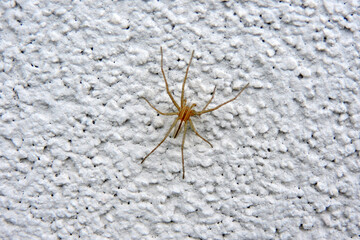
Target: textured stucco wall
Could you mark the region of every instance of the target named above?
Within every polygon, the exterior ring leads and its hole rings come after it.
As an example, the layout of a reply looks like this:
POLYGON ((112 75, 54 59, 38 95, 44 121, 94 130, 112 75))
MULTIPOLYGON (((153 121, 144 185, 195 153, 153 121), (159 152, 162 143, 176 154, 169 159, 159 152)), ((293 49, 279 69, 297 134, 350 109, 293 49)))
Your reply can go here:
POLYGON ((0 1, 0 239, 275 239, 357 239, 360 234, 360 157, 360 94, 359 90, 360 10, 359 1, 249 1, 238 3, 231 1, 66 1, 0 1), (145 97, 162 111, 175 111, 166 93, 160 70, 160 45, 164 50, 164 61, 171 92, 179 99, 182 81, 191 51, 195 50, 186 88, 186 97, 201 109, 209 98, 215 85, 218 89, 211 107, 231 98, 249 81, 249 86, 237 100, 216 111, 193 119, 198 131, 214 145, 212 149, 189 129, 185 146, 186 179, 181 179, 181 139, 170 138, 141 165, 141 160, 163 138, 174 117, 159 115, 139 97, 145 97))

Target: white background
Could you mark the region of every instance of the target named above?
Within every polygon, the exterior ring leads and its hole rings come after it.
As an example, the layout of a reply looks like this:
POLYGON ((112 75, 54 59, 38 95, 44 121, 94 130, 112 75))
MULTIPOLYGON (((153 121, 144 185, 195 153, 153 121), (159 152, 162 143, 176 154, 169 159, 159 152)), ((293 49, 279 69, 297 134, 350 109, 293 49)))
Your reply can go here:
POLYGON ((0 239, 268 239, 357 239, 360 234, 360 160, 360 95, 359 91, 360 11, 358 1, 248 1, 237 3, 230 1, 18 1, 1 1, 0 10, 0 239), (186 95, 188 102, 197 103, 199 111, 208 100, 215 85, 217 90, 212 107, 234 97, 245 83, 251 83, 237 100, 211 113, 193 119, 198 131, 214 145, 212 149, 189 129, 185 145, 186 179, 181 179, 181 138, 170 138, 141 165, 141 161, 161 140, 175 117, 159 115, 139 97, 145 97, 162 111, 175 111, 174 107, 166 93, 160 70, 160 45, 164 50, 164 62, 170 90, 179 102, 182 81, 192 50, 196 52, 189 73, 186 95))

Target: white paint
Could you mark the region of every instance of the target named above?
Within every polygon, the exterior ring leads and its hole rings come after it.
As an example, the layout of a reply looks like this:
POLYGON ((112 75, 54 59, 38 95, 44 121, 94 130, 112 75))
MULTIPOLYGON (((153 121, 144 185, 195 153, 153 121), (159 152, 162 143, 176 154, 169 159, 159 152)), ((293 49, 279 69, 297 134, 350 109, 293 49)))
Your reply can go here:
POLYGON ((7 239, 219 239, 356 239, 360 236, 359 190, 360 110, 359 81, 359 1, 304 1, 299 4, 293 1, 267 2, 254 0, 241 3, 218 1, 187 2, 180 0, 175 2, 149 1, 74 1, 70 6, 61 2, 7 1, 1 3, 0 78, 0 239, 7 239), (192 50, 195 50, 186 88, 186 98, 200 109, 208 102, 215 85, 217 90, 211 107, 230 99, 249 81, 249 86, 237 100, 216 111, 194 119, 197 130, 214 145, 212 149, 189 129, 185 146, 186 180, 181 180, 181 139, 170 138, 141 165, 141 160, 162 139, 174 117, 158 115, 140 96, 145 97, 163 112, 176 111, 166 93, 160 69, 160 46, 163 46, 165 70, 170 89, 179 102, 181 85, 192 50))

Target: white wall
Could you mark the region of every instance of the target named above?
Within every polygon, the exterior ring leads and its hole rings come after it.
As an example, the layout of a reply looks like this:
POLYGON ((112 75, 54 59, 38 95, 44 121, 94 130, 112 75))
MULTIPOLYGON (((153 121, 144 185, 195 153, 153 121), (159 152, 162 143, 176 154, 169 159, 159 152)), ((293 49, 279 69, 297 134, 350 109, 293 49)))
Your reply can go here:
POLYGON ((360 22, 358 1, 271 1, 248 1, 240 3, 228 1, 31 1, 2 1, 0 11, 0 239, 196 239, 342 239, 360 237, 360 207, 359 194, 360 107, 359 78, 360 22), (249 81, 249 86, 237 100, 211 113, 192 118, 200 134, 214 144, 212 149, 188 128, 184 152, 185 156, 186 178, 181 179, 181 138, 170 138, 141 165, 141 161, 161 140, 175 117, 158 115, 141 97, 145 97, 160 110, 167 112, 176 110, 166 93, 160 69, 160 45, 164 50, 164 62, 170 90, 179 102, 182 81, 192 50, 196 52, 189 73, 186 95, 188 102, 196 102, 198 112, 210 98, 215 84, 217 89, 212 107, 233 97, 249 81))

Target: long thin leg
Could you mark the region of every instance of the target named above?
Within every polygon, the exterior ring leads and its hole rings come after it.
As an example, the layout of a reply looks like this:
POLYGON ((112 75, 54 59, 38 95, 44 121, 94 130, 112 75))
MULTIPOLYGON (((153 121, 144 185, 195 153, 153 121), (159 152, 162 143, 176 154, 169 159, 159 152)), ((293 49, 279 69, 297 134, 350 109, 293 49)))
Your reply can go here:
POLYGON ((183 108, 185 104, 184 103, 184 91, 185 85, 187 78, 190 65, 191 64, 194 53, 194 51, 192 51, 192 53, 189 63, 187 67, 186 73, 183 81, 181 96, 181 108, 183 108))
POLYGON ((173 103, 180 112, 180 110, 179 105, 177 104, 170 91, 169 90, 168 84, 167 81, 163 68, 163 54, 162 47, 160 47, 161 53, 161 69, 163 77, 165 82, 166 88, 166 90, 173 103))
POLYGON ((186 120, 184 127, 184 131, 183 136, 181 149, 182 159, 183 176, 183 180, 185 177, 185 173, 184 160, 184 156, 183 151, 184 147, 185 139, 187 129, 187 125, 188 123, 186 120))
POLYGON ((207 140, 200 135, 196 130, 194 125, 191 119, 189 119, 190 123, 190 125, 192 129, 198 137, 199 137, 207 143, 213 148, 212 144, 207 140))
POLYGON ((176 115, 179 113, 176 112, 164 113, 155 108, 145 97, 140 97, 142 98, 156 111, 160 114, 163 115, 176 115))
POLYGON ((200 115, 206 113, 211 112, 218 109, 219 108, 223 106, 228 103, 232 102, 233 101, 248 87, 249 83, 247 83, 235 97, 221 104, 214 108, 206 110, 200 112, 196 112, 195 115, 200 115))
POLYGON ((182 123, 185 121, 180 120, 180 122, 178 126, 176 126, 176 128, 174 130, 174 139, 177 137, 181 129, 182 123))
POLYGON ((205 110, 214 98, 216 89, 216 85, 213 91, 211 99, 210 99, 202 110, 201 112, 205 110))
POLYGON ((152 154, 165 140, 169 135, 171 131, 174 127, 176 123, 179 119, 177 117, 172 124, 170 128, 161 142, 147 155, 145 157, 142 161, 141 164, 146 160, 146 158, 152 154))

